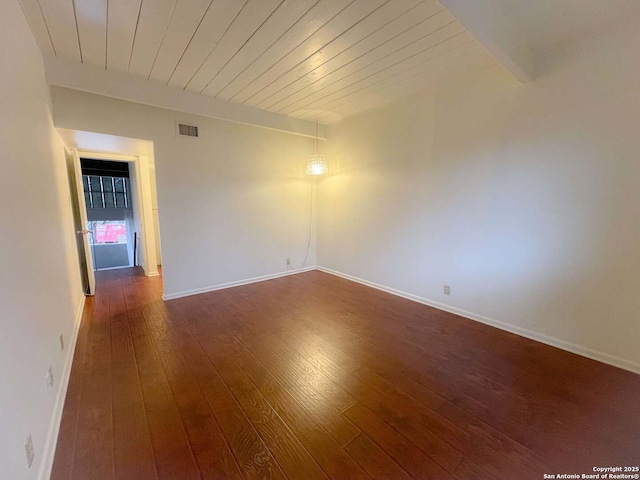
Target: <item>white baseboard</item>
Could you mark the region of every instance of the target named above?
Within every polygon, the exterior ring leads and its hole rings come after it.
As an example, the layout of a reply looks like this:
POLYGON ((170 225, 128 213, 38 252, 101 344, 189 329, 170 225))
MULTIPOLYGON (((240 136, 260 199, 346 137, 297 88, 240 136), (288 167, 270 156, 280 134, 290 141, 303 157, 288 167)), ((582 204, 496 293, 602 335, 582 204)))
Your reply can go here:
POLYGON ((38 475, 38 480, 49 480, 51 474, 62 416, 66 395, 68 387, 76 343, 86 300, 86 298, 83 294, 77 309, 71 338, 66 346, 66 356, 62 372, 61 373, 52 416, 49 427, 47 436, 43 450, 42 458, 38 475))
POLYGON ((310 271, 316 269, 316 266, 311 266, 300 269, 276 273, 232 282, 185 291, 168 294, 163 294, 162 298, 166 301, 193 295, 224 289, 259 282, 310 271))
POLYGON ((564 350, 607 364, 638 374, 640 374, 640 364, 612 355, 537 332, 470 312, 435 301, 395 289, 324 267, 318 266, 317 270, 350 280, 379 290, 451 313, 498 328, 502 330, 564 350))

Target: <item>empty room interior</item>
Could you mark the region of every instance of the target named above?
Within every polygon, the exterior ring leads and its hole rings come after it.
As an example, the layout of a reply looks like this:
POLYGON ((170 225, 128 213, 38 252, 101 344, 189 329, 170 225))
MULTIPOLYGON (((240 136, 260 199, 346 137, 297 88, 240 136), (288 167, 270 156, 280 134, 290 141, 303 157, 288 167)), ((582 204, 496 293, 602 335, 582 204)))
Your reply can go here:
POLYGON ((386 479, 393 480, 640 479, 640 0, 3 0, 0 18, 0 198, 3 206, 0 227, 0 478, 9 480, 386 479))

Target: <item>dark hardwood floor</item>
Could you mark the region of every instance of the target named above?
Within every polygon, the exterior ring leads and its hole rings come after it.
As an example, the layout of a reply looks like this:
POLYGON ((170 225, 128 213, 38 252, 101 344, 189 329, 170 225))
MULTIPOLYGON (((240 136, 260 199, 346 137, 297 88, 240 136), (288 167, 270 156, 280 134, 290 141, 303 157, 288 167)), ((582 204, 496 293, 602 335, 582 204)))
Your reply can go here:
POLYGON ((468 479, 542 479, 544 473, 592 473, 593 466, 623 466, 640 464, 640 376, 320 272, 312 272, 171 301, 161 301, 161 278, 144 278, 136 268, 99 273, 97 296, 88 300, 79 333, 53 469, 53 480, 150 479, 468 479))

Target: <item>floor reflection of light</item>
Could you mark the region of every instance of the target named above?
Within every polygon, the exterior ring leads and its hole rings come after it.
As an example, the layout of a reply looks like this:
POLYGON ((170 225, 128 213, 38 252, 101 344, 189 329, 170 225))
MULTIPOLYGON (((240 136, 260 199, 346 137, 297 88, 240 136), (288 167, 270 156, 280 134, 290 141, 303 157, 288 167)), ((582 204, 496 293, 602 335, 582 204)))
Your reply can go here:
POLYGON ((341 367, 328 358, 328 352, 319 343, 312 333, 303 337, 298 338, 298 342, 295 348, 302 356, 313 368, 312 376, 314 380, 314 386, 317 386, 321 391, 321 395, 331 401, 331 393, 338 394, 341 385, 346 379, 341 367))

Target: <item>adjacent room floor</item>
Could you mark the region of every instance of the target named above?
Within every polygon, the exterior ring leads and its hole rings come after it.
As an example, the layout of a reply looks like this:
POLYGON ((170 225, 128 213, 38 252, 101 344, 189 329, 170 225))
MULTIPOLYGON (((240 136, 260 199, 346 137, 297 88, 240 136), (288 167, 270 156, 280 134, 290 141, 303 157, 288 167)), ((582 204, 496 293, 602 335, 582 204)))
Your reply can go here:
POLYGON ((540 479, 544 473, 592 473, 594 466, 638 465, 640 436, 640 376, 513 335, 493 328, 317 271, 171 301, 161 301, 162 279, 143 277, 139 268, 99 272, 97 295, 87 303, 79 334, 52 475, 53 480, 148 479, 308 479, 323 478, 348 479, 540 479))

